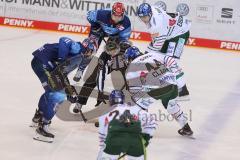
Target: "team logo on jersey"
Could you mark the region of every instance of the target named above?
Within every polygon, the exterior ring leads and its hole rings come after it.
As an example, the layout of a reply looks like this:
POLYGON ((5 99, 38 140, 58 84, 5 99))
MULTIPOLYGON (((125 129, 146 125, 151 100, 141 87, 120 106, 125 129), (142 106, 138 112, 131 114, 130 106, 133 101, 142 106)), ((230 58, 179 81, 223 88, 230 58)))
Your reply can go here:
POLYGON ((147 73, 143 71, 140 73, 140 80, 143 86, 144 84, 145 86, 146 82, 147 73))
POLYGON ((174 19, 169 19, 169 26, 171 27, 176 24, 176 20, 174 19))
POLYGON ((181 3, 177 5, 176 11, 180 13, 180 15, 184 16, 188 15, 190 10, 188 5, 185 3, 181 3))
POLYGON ((138 121, 139 119, 140 118, 136 115, 134 113, 132 119, 133 117, 133 121, 138 121))
POLYGON ((107 117, 106 116, 104 123, 105 128, 109 123, 109 121, 107 117))
POLYGON ((125 29, 123 25, 120 24, 115 27, 119 30, 120 30, 120 31, 125 29))

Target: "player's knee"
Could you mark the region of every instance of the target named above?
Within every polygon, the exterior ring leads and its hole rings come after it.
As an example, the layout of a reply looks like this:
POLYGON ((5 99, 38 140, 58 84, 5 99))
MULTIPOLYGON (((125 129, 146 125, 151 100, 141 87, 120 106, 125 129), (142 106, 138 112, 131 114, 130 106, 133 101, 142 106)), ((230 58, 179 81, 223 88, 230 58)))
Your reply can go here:
POLYGON ((58 104, 62 103, 66 98, 66 96, 65 92, 61 91, 56 91, 58 92, 50 92, 49 95, 49 101, 51 101, 51 103, 58 104))
POLYGON ((174 114, 179 111, 179 106, 177 104, 176 100, 174 99, 168 101, 167 109, 168 113, 173 114, 174 114))

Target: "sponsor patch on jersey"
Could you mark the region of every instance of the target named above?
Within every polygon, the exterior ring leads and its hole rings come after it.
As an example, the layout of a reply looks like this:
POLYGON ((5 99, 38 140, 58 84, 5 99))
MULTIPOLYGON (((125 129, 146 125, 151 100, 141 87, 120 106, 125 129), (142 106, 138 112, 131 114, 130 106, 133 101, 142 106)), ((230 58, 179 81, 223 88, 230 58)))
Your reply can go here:
POLYGON ((107 117, 105 119, 104 126, 106 127, 109 123, 109 121, 107 117))
POLYGON ((145 56, 139 59, 139 61, 143 61, 148 58, 152 57, 152 55, 149 55, 145 56))
POLYGON ((152 34, 151 35, 152 40, 153 39, 159 36, 159 33, 154 33, 152 34))
POLYGON ((123 25, 119 24, 121 25, 117 25, 116 28, 120 30, 124 30, 125 29, 123 25))
POLYGON ((169 19, 169 25, 170 27, 176 24, 176 20, 174 19, 169 19))

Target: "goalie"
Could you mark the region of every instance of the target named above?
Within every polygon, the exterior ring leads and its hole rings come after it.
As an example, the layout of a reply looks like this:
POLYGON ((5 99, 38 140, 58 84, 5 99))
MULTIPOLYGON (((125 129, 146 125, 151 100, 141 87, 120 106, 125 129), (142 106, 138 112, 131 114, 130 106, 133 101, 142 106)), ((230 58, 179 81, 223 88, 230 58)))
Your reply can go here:
POLYGON ((73 112, 75 113, 79 113, 82 107, 82 105, 86 105, 88 99, 94 88, 97 86, 98 88, 99 93, 98 94, 98 98, 96 106, 100 105, 103 102, 105 102, 106 96, 103 94, 104 90, 105 79, 107 75, 108 74, 109 74, 113 71, 119 71, 122 75, 125 84, 122 88, 127 85, 126 84, 125 75, 125 71, 127 67, 125 63, 124 56, 124 54, 127 48, 128 48, 133 44, 129 41, 120 41, 118 38, 114 37, 110 37, 106 44, 104 52, 100 55, 97 65, 92 73, 87 79, 79 93, 78 102, 76 106, 74 107, 73 112))

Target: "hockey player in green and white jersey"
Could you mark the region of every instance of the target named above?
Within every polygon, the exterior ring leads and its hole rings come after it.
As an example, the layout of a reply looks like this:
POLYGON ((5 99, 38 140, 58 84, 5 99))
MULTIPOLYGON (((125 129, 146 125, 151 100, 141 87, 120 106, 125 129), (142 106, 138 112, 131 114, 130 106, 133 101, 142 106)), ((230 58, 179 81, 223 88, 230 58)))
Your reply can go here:
MULTIPOLYGON (((151 34, 151 38, 152 40, 145 52, 155 52, 164 54, 174 58, 178 62, 183 52, 184 45, 186 44, 189 37, 190 21, 178 13, 168 13, 159 7, 157 6, 151 6, 147 3, 142 3, 139 7, 137 13, 139 18, 146 24, 147 28, 147 32, 151 34)), ((180 72, 177 76, 177 82, 179 90, 179 95, 178 100, 189 100, 189 92, 186 85, 184 78, 184 72, 180 72)))
POLYGON ((178 93, 178 88, 176 79, 176 75, 182 72, 181 68, 179 67, 174 58, 157 53, 153 53, 141 54, 138 48, 133 46, 127 49, 125 53, 125 58, 129 65, 126 73, 126 77, 130 94, 131 92, 132 99, 137 105, 146 110, 153 104, 155 100, 161 100, 163 105, 170 115, 171 114, 174 118, 179 124, 181 128, 178 131, 179 135, 191 137, 193 133, 187 121, 187 118, 181 109, 176 100, 178 93))
POLYGON ((99 131, 100 145, 100 149, 97 160, 116 160, 121 159, 119 155, 127 156, 128 160, 142 160, 146 159, 146 152, 145 148, 148 146, 150 138, 152 137, 157 125, 154 118, 151 118, 150 114, 142 109, 137 105, 131 106, 125 103, 125 96, 122 91, 118 90, 113 90, 109 97, 109 103, 113 109, 111 112, 104 115, 99 118, 99 131))

